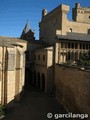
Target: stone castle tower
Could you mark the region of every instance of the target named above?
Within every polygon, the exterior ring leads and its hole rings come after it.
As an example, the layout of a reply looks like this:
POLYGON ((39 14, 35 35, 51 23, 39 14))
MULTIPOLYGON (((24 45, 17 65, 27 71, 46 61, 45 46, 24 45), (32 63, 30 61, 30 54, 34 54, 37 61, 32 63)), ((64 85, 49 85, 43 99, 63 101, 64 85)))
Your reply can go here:
POLYGON ((73 8, 73 20, 77 22, 88 23, 90 23, 90 7, 82 7, 81 8, 80 3, 76 3, 75 6, 75 8, 73 8))
POLYGON ((20 38, 25 40, 30 41, 35 40, 34 33, 30 28, 29 22, 28 20, 24 28, 20 38))
POLYGON ((57 35, 67 35, 69 33, 78 33, 83 34, 90 35, 90 7, 83 7, 79 4, 81 3, 76 3, 74 8, 73 9, 72 13, 73 17, 72 15, 73 20, 69 20, 67 16, 68 13, 70 9, 70 6, 62 4, 57 7, 51 11, 49 12, 48 13, 46 9, 45 8, 42 12, 42 16, 41 20, 39 24, 39 29, 40 27, 39 32, 40 40, 45 42, 49 44, 54 44, 56 40, 57 39, 55 39, 57 35))

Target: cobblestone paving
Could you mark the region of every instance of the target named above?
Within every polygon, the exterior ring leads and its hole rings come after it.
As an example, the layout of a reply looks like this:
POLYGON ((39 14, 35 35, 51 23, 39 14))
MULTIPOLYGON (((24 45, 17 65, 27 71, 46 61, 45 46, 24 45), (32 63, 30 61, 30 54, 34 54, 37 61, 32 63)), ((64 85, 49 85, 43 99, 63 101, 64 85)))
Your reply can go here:
MULTIPOLYGON (((66 113, 65 109, 60 104, 52 95, 46 95, 41 91, 35 88, 32 88, 31 86, 30 90, 26 90, 25 92, 25 96, 24 94, 23 98, 20 103, 15 103, 11 105, 10 109, 8 109, 6 116, 1 120, 54 120, 54 117, 50 119, 48 118, 47 117, 47 113, 54 113, 52 114, 59 113, 66 113)), ((63 120, 65 119, 61 119, 59 120, 63 120)))

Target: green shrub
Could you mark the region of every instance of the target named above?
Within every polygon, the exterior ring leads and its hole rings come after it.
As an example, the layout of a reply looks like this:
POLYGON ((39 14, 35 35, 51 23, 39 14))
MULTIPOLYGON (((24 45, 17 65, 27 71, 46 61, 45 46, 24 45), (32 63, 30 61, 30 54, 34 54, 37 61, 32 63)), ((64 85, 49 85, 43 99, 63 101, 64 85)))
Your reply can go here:
POLYGON ((90 66, 90 51, 86 52, 88 53, 83 53, 80 57, 79 61, 77 63, 78 65, 83 66, 90 66))
POLYGON ((0 117, 5 114, 3 109, 5 108, 1 105, 0 106, 0 117))

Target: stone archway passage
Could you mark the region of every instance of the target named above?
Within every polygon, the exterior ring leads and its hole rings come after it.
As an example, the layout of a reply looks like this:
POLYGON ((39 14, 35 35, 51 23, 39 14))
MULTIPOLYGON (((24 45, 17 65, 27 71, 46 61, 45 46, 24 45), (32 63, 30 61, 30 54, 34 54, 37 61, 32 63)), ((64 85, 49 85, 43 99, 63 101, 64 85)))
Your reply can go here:
POLYGON ((30 69, 28 72, 29 82, 31 86, 33 84, 32 77, 32 71, 30 69))
POLYGON ((40 88, 40 73, 38 71, 38 76, 37 87, 40 88))
POLYGON ((45 76, 46 75, 42 74, 42 89, 44 92, 45 88, 45 76))
POLYGON ((34 79, 33 85, 36 86, 36 72, 34 70, 34 78, 33 81, 34 79))

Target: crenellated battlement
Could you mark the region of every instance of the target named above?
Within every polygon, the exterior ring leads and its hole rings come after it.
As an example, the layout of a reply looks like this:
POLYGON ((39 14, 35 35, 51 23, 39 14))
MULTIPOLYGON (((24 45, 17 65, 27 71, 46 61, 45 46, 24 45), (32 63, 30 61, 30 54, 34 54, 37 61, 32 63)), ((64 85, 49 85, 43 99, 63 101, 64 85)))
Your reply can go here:
POLYGON ((83 7, 79 5, 81 4, 77 3, 75 4, 75 8, 73 8, 73 16, 72 17, 74 21, 79 22, 86 23, 90 23, 90 7, 83 7))

